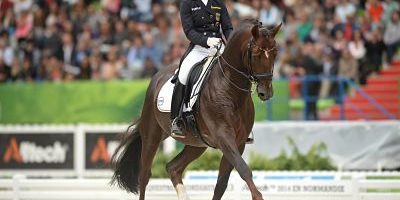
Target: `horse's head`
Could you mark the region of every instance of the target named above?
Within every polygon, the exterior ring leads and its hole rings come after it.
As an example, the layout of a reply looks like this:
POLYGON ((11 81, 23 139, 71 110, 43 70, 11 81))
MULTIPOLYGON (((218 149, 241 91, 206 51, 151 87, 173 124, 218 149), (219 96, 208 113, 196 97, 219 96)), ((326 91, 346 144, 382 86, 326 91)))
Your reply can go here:
POLYGON ((276 34, 278 33, 280 29, 282 24, 281 24, 269 30, 265 27, 257 25, 254 25, 251 29, 251 37, 248 44, 247 51, 247 62, 246 64, 252 78, 257 84, 257 92, 260 99, 264 101, 270 99, 273 95, 272 79, 273 75, 274 63, 278 51, 277 46, 275 39, 276 34))

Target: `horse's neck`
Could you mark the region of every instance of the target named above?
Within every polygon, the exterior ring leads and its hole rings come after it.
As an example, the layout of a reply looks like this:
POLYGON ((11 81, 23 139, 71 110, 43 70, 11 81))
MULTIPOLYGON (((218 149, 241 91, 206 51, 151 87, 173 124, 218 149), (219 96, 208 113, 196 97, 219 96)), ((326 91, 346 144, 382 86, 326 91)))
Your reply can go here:
MULTIPOLYGON (((246 65, 244 60, 247 43, 249 37, 248 33, 244 32, 234 38, 230 39, 227 44, 225 49, 222 55, 225 59, 227 61, 234 67, 238 70, 247 73, 246 65)), ((232 70, 234 69, 230 69, 228 66, 229 70, 232 70)))
MULTIPOLYGON (((247 47, 248 36, 245 34, 242 35, 235 38, 230 41, 229 42, 222 55, 225 59, 231 66, 229 67, 227 63, 223 62, 224 66, 223 67, 224 71, 225 69, 229 75, 230 80, 232 81, 242 88, 250 89, 251 84, 249 80, 241 74, 236 71, 239 71, 245 74, 249 73, 248 72, 247 65, 245 58, 247 47), (232 67, 236 69, 236 70, 232 69, 232 67)), ((232 88, 233 84, 231 84, 232 88)))
POLYGON ((249 96, 251 93, 243 91, 241 89, 247 90, 251 90, 251 82, 237 71, 241 71, 247 73, 244 63, 243 58, 243 52, 239 51, 237 47, 234 49, 234 45, 227 45, 227 47, 222 55, 223 59, 219 61, 221 65, 222 71, 219 66, 217 70, 218 72, 218 78, 227 83, 227 88, 224 88, 230 96, 234 99, 240 101, 249 96), (232 69, 233 66, 236 70, 232 69))

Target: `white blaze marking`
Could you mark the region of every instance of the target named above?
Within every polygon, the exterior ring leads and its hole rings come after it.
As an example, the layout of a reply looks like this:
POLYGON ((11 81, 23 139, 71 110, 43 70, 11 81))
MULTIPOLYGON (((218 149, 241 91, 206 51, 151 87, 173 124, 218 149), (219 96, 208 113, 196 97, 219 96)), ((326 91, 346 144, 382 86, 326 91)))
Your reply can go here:
POLYGON ((269 56, 268 51, 264 51, 267 59, 269 58, 269 56))

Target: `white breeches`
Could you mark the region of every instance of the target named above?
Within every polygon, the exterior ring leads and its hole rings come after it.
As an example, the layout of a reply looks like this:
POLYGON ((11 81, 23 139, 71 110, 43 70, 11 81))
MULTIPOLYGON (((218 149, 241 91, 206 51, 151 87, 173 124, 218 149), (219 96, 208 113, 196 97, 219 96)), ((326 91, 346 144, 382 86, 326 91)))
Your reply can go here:
MULTIPOLYGON (((188 84, 187 83, 189 74, 191 70, 194 65, 202 60, 209 55, 211 56, 215 55, 212 53, 217 51, 215 48, 207 48, 197 45, 195 45, 191 51, 185 58, 182 62, 179 73, 178 77, 180 82, 184 85, 188 84)), ((224 49, 224 45, 219 52, 222 53, 224 49)))

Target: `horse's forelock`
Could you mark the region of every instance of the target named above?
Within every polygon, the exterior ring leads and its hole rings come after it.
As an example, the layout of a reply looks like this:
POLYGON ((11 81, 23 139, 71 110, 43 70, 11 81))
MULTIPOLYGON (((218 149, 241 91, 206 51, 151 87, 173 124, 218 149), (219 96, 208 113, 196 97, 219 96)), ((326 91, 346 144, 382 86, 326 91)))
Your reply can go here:
POLYGON ((271 33, 271 29, 270 31, 266 26, 262 26, 262 28, 260 28, 260 31, 263 37, 264 36, 266 38, 267 38, 271 37, 272 31, 271 33))

